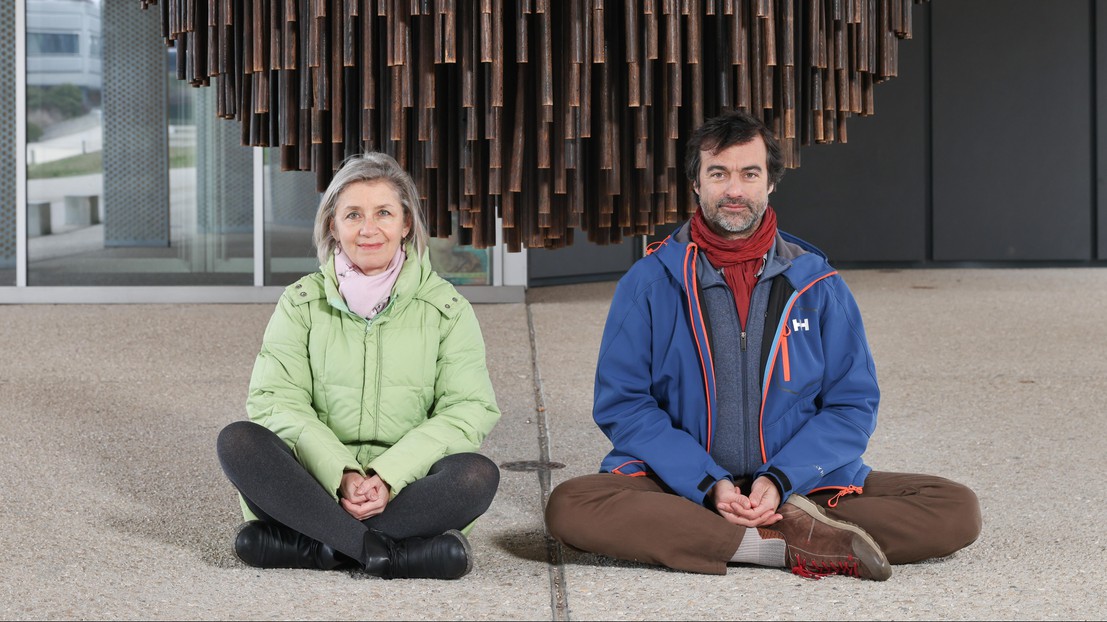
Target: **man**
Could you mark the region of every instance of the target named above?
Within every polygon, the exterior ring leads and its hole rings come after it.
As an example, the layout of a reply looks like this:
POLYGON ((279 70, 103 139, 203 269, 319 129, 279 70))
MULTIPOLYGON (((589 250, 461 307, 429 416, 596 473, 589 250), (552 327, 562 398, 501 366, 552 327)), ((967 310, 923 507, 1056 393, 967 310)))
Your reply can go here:
POLYGON ((545 512, 550 535, 576 549, 693 572, 725 574, 729 562, 786 567, 803 576, 843 574, 884 581, 891 575, 891 565, 947 555, 973 542, 980 532, 980 509, 975 493, 960 484, 934 476, 872 471, 861 459, 875 426, 879 392, 873 362, 856 303, 842 279, 815 247, 776 229, 776 215, 767 199, 784 173, 779 145, 760 120, 734 110, 708 121, 689 139, 685 169, 700 203, 694 216, 631 268, 618 284, 604 330, 595 379, 594 419, 614 445, 598 473, 565 481, 552 492, 545 512))

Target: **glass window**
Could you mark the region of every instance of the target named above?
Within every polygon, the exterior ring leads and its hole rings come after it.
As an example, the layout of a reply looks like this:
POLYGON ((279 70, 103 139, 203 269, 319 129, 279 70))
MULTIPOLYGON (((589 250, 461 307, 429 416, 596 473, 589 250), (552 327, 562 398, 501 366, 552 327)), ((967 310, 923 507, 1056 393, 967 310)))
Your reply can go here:
POLYGON ((194 89, 171 72, 173 51, 149 33, 160 31, 160 12, 136 10, 130 3, 104 3, 101 11, 89 12, 89 3, 56 1, 48 3, 27 2, 28 25, 35 23, 36 6, 50 7, 52 18, 81 21, 82 31, 102 33, 102 62, 73 65, 42 58, 33 66, 28 55, 28 227, 28 285, 178 285, 253 284, 252 151, 239 145, 237 124, 215 117, 213 89, 194 89))
POLYGON ((314 220, 321 194, 315 191, 316 182, 314 173, 301 171, 281 171, 278 149, 266 149, 266 157, 264 187, 265 237, 265 285, 287 286, 301 277, 320 269, 312 241, 314 220))
POLYGON ((79 35, 75 33, 57 33, 27 32, 27 52, 28 56, 37 55, 75 55, 79 53, 79 35))
MULTIPOLYGON (((253 149, 240 145, 241 124, 215 115, 215 88, 194 88, 175 78, 176 50, 151 33, 161 32, 160 11, 141 11, 129 2, 89 2, 85 0, 27 0, 27 145, 27 282, 29 286, 162 285, 253 285, 253 149)), ((318 268, 311 237, 320 194, 315 191, 315 173, 280 171, 276 149, 266 150, 262 181, 265 231, 263 284, 283 286, 318 268)), ((491 284, 490 252, 459 245, 455 238, 431 240, 430 252, 433 267, 452 283, 491 284)), ((0 285, 15 283, 15 205, 0 208, 0 285)), ((3 107, 4 90, 0 86, 0 114, 15 107, 3 107)))
MULTIPOLYGON (((265 285, 288 285, 304 275, 318 270, 319 266, 312 240, 314 221, 321 195, 315 191, 315 173, 309 172, 280 170, 279 151, 271 148, 267 153, 265 171, 265 200, 266 254, 265 285)), ((470 285, 486 285, 491 283, 489 251, 458 245, 456 235, 447 239, 432 238, 429 245, 432 266, 438 274, 452 283, 470 285)))
POLYGON ((491 285, 490 252, 485 249, 476 249, 468 245, 457 244, 457 228, 455 215, 454 234, 449 238, 432 238, 429 245, 432 266, 440 276, 457 285, 491 285))

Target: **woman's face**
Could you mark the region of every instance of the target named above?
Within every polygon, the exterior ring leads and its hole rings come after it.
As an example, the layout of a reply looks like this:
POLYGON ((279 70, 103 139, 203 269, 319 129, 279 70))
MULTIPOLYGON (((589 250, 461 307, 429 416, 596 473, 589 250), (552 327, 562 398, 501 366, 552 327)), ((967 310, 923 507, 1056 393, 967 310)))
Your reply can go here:
POLYGON ((409 230, 399 196, 390 183, 381 180, 356 182, 349 185, 338 196, 334 219, 332 225, 332 233, 351 262, 366 275, 374 275, 382 272, 386 269, 409 230))

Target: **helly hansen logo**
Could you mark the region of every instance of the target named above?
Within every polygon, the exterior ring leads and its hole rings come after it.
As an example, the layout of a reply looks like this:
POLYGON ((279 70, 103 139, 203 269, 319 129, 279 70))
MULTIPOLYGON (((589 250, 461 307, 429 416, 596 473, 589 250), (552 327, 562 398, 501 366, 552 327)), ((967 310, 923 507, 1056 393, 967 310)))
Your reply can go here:
POLYGON ((807 332, 809 329, 809 318, 803 318, 802 320, 798 319, 792 319, 792 326, 793 332, 802 330, 807 332))

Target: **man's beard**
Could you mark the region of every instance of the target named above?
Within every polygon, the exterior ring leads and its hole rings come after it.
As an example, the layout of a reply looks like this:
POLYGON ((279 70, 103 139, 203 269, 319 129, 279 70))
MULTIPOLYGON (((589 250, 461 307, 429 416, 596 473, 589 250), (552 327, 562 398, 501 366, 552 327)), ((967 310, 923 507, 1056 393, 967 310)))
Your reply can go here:
POLYGON ((750 201, 739 199, 734 200, 724 199, 716 203, 714 210, 703 210, 707 222, 719 232, 742 235, 751 233, 759 223, 764 212, 765 205, 758 205, 750 201), (724 211, 723 206, 740 205, 746 207, 749 212, 734 214, 730 214, 724 211))

